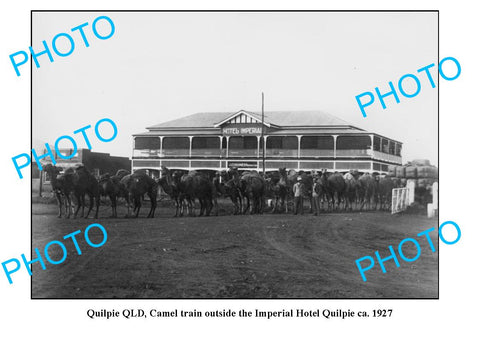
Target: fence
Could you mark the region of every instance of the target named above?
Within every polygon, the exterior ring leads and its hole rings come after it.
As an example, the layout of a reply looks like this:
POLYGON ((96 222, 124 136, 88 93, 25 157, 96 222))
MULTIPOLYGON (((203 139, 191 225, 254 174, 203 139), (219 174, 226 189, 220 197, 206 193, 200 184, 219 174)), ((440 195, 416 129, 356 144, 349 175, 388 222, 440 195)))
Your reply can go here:
POLYGON ((391 213, 393 214, 401 212, 406 210, 408 206, 414 202, 415 186, 415 181, 408 180, 406 188, 398 188, 392 189, 392 200, 391 213))

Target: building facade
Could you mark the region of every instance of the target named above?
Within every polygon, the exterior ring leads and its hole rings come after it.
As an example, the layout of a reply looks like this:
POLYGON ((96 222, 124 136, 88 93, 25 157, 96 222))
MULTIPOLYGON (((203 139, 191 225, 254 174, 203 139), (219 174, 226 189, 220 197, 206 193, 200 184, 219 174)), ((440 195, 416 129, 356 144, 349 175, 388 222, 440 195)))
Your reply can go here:
POLYGON ((363 130, 327 113, 315 111, 286 112, 265 112, 263 123, 261 114, 243 110, 236 112, 216 112, 198 113, 149 127, 146 132, 133 135, 133 147, 132 170, 145 169, 156 172, 162 165, 172 169, 193 170, 221 170, 233 166, 243 170, 252 170, 263 171, 263 161, 267 172, 282 168, 308 171, 324 169, 343 172, 355 169, 364 172, 387 172, 389 165, 402 165, 401 155, 402 143, 393 139, 363 130))
MULTIPOLYGON (((113 176, 118 170, 123 169, 131 171, 131 160, 127 157, 112 156, 108 153, 93 152, 88 149, 78 149, 75 156, 67 160, 62 158, 57 155, 55 149, 51 148, 55 159, 56 165, 65 169, 76 166, 78 164, 82 164, 93 174, 97 177, 108 172, 113 176)), ((72 149, 60 149, 59 151, 62 155, 67 156, 71 155, 74 150, 72 149)), ((43 181, 48 180, 47 175, 43 173, 43 181)), ((47 153, 45 149, 43 153, 47 153)), ((52 162, 44 162, 46 164, 52 162)))
MULTIPOLYGON (((79 164, 83 164, 97 179, 102 175, 106 173, 113 175, 120 169, 131 171, 131 160, 127 157, 112 156, 108 153, 93 152, 88 149, 78 149, 76 155, 67 160, 59 157, 54 148, 50 148, 55 160, 56 166, 60 167, 64 170, 68 168, 74 167, 79 164)), ((49 175, 44 171, 35 172, 39 169, 32 166, 32 189, 34 178, 36 184, 38 180, 38 193, 41 197, 43 191, 51 191, 49 175)), ((60 149, 59 152, 64 156, 69 156, 73 154, 74 149, 60 149)), ((52 164, 51 159, 47 158, 41 164, 52 164)), ((48 153, 45 148, 43 154, 48 153)))

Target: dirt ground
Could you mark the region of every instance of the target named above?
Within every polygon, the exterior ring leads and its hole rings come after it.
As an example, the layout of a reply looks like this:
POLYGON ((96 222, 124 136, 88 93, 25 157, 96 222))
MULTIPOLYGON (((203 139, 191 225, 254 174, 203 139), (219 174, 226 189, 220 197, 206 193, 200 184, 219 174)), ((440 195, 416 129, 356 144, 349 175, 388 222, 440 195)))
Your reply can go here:
MULTIPOLYGON (((44 245, 53 240, 62 240, 67 249, 68 257, 62 264, 56 265, 46 262, 47 270, 42 270, 39 263, 33 264, 32 298, 438 298, 438 252, 432 253, 425 237, 415 236, 420 232, 435 226, 431 237, 438 250, 438 221, 414 214, 391 215, 385 212, 325 213, 318 217, 308 214, 297 216, 282 214, 267 214, 251 216, 233 216, 224 211, 232 208, 225 201, 219 217, 172 218, 173 209, 166 206, 158 208, 154 219, 145 219, 149 207, 142 207, 141 218, 60 219, 56 217, 57 209, 55 204, 34 203, 32 207, 32 230, 33 248, 38 247, 43 256, 44 245), (383 274, 377 260, 374 268, 366 272, 367 283, 363 281, 354 260, 367 256, 375 257, 377 249, 384 258, 389 255, 389 244, 397 251, 400 267, 396 267, 393 260, 385 262, 387 272, 383 274), (90 223, 100 223, 108 232, 108 241, 100 248, 92 248, 85 241, 83 232, 90 223), (405 238, 417 238, 422 250, 419 260, 407 263, 398 256, 398 244, 405 238), (64 236, 77 230, 83 231, 76 237, 83 255, 78 255, 71 239, 63 241, 64 236)), ((58 260, 62 257, 61 248, 55 245, 48 250, 51 259, 58 260)), ((414 257, 417 249, 409 242, 402 249, 406 257, 414 257)), ((99 243, 103 237, 98 229, 93 229, 89 235, 93 243, 99 243)), ((108 207, 102 205, 99 216, 107 216, 111 213, 108 207)), ((120 217, 125 215, 125 207, 118 208, 120 217)))

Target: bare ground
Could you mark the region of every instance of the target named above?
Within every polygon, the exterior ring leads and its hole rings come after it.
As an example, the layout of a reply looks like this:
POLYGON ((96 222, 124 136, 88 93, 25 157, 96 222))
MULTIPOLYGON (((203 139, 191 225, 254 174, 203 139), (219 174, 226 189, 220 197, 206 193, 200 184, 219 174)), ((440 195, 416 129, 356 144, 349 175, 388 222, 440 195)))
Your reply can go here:
MULTIPOLYGON (((419 232, 435 226, 431 237, 438 250, 438 221, 414 214, 391 215, 385 212, 328 213, 320 216, 304 215, 269 214, 250 216, 231 216, 222 211, 219 217, 172 218, 172 207, 159 208, 154 219, 145 218, 57 219, 55 205, 34 203, 32 207, 32 230, 33 248, 38 247, 43 256, 44 245, 53 240, 62 240, 64 236, 77 230, 83 231, 76 237, 83 255, 78 255, 71 240, 63 240, 68 252, 67 260, 57 266, 46 261, 47 270, 42 270, 39 263, 33 264, 32 298, 438 298, 438 252, 432 253, 425 237, 416 237, 419 232), (374 268, 366 272, 367 282, 363 281, 355 263, 356 259, 366 256, 374 256, 377 249, 383 257, 389 256, 388 245, 394 246, 401 266, 397 267, 392 259, 384 263, 388 272, 383 274, 377 262, 374 268), (83 232, 90 223, 100 223, 108 231, 108 240, 101 248, 91 248, 84 240, 83 232), (422 247, 421 257, 413 262, 405 262, 398 256, 398 244, 405 238, 416 238, 422 247)), ((49 256, 56 261, 62 257, 61 249, 55 245, 49 249, 49 256)), ((411 243, 402 248, 406 257, 414 257, 417 251, 411 243)), ((93 242, 100 242, 102 234, 93 228, 89 235, 93 242)), ((110 215, 109 208, 102 206, 100 216, 110 215)), ((147 216, 148 207, 141 210, 141 216, 147 216)), ((125 210, 121 207, 118 216, 124 216, 125 210)), ((225 202, 225 209, 232 209, 225 202)))

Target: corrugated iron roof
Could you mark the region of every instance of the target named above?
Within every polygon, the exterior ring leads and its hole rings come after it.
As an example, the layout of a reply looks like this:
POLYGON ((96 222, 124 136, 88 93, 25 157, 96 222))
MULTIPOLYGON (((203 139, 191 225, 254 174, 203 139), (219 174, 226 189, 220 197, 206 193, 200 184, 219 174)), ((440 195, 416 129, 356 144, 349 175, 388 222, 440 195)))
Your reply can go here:
MULTIPOLYGON (((339 118, 322 111, 269 111, 265 113, 265 122, 280 127, 322 126, 349 127, 353 127, 351 124, 339 118)), ((212 128, 216 124, 235 114, 235 112, 200 112, 173 120, 148 127, 146 128, 150 130, 159 130, 175 128, 212 128)), ((261 119, 261 112, 244 111, 261 119)), ((363 129, 355 128, 361 131, 363 129)))
POLYGON ((220 128, 216 129, 199 129, 201 130, 193 129, 186 129, 179 131, 180 130, 171 129, 165 130, 161 130, 161 132, 158 130, 154 131, 150 131, 138 133, 133 134, 133 136, 162 136, 173 135, 177 136, 182 135, 186 136, 193 135, 214 135, 216 136, 222 133, 220 128))
MULTIPOLYGON (((293 129, 269 129, 264 133, 267 135, 309 135, 316 134, 314 135, 325 134, 364 134, 368 132, 352 128, 338 129, 332 128, 304 129, 299 129, 295 128, 293 129)), ((133 136, 168 136, 173 135, 178 136, 182 135, 186 136, 193 135, 207 135, 216 136, 221 135, 221 129, 219 128, 217 129, 199 129, 201 130, 189 129, 181 130, 181 131, 172 129, 163 131, 151 131, 133 134, 133 136)))
POLYGON ((325 128, 319 128, 317 129, 284 129, 268 131, 267 135, 318 135, 325 134, 329 135, 334 134, 369 134, 366 131, 354 128, 337 129, 325 128))

